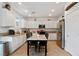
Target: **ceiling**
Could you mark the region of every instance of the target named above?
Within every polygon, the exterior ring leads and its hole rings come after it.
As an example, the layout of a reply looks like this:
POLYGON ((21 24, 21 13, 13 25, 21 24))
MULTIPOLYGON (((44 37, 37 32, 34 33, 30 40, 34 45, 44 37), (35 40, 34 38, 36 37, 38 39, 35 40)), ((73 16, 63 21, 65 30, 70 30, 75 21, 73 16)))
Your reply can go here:
POLYGON ((25 17, 59 17, 64 15, 64 12, 65 2, 55 3, 57 2, 10 2, 10 3, 13 7, 16 12, 25 17), (54 9, 53 10, 53 11, 50 10, 54 9))

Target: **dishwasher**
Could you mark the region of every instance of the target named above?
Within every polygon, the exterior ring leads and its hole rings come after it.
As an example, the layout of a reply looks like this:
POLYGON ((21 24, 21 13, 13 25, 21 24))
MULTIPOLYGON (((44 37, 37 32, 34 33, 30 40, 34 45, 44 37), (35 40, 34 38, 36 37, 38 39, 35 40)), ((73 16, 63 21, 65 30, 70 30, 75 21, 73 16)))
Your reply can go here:
POLYGON ((0 56, 8 56, 9 54, 9 43, 7 42, 0 41, 0 56))

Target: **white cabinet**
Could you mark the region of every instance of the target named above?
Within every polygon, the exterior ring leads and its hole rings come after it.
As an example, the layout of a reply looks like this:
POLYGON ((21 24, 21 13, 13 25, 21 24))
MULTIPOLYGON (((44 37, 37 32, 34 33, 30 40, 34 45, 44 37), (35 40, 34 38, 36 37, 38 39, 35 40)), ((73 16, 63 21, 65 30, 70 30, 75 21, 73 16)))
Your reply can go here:
POLYGON ((12 37, 12 41, 10 43, 9 41, 9 46, 10 48, 9 49, 11 54, 15 49, 16 51, 17 46, 16 43, 17 45, 16 39, 17 41, 16 37, 12 37))
MULTIPOLYGON (((26 39, 25 40, 26 36, 24 35, 19 35, 14 37, 13 36, 13 41, 14 39, 13 44, 14 48, 13 49, 15 50, 21 46, 21 45, 25 43, 26 39)), ((12 50, 12 52, 13 52, 13 51, 12 50)))
POLYGON ((55 33, 49 33, 49 38, 47 39, 52 40, 57 40, 57 34, 55 33))
POLYGON ((21 35, 21 43, 24 44, 22 43, 26 42, 26 35, 21 35))
POLYGON ((14 45, 15 44, 13 39, 11 38, 13 37, 7 36, 2 36, 1 38, 0 36, 0 41, 9 42, 9 48, 10 54, 13 50, 14 51, 15 48, 13 47, 14 45))
POLYGON ((55 21, 27 21, 25 22, 26 28, 38 28, 40 24, 44 24, 45 26, 45 28, 57 28, 57 22, 55 21))
POLYGON ((25 22, 26 28, 38 28, 38 24, 40 24, 36 21, 27 21, 25 22))
POLYGON ((26 35, 27 34, 23 35, 23 42, 26 42, 26 35))
POLYGON ((24 19, 21 19, 20 24, 20 28, 26 28, 25 21, 24 19))
POLYGON ((46 21, 45 24, 46 28, 57 28, 57 22, 55 21, 46 21))
POLYGON ((5 9, 0 9, 0 23, 1 21, 0 26, 15 26, 15 14, 14 16, 13 11, 9 11, 5 9))
POLYGON ((22 35, 18 37, 18 44, 20 47, 23 43, 22 35))
POLYGON ((73 7, 72 10, 74 10, 72 13, 67 14, 69 15, 65 15, 65 49, 70 53, 73 55, 79 55, 79 51, 78 53, 79 47, 78 48, 79 43, 79 32, 78 34, 79 29, 78 24, 79 26, 79 6, 76 6, 79 5, 79 2, 78 4, 73 7), (75 6, 76 10, 75 11, 74 8, 75 6))
POLYGON ((24 35, 19 35, 15 36, 6 36, 0 37, 0 41, 5 41, 9 42, 9 49, 10 53, 11 53, 21 46, 23 44, 26 42, 26 36, 24 35))

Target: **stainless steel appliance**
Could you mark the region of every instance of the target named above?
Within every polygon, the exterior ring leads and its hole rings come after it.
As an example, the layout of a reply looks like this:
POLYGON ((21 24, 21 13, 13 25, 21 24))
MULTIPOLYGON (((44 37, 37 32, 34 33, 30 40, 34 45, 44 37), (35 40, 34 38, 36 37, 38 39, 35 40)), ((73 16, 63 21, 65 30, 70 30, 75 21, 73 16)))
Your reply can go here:
POLYGON ((39 26, 40 29, 45 28, 45 25, 42 24, 40 25, 39 26))
POLYGON ((64 19, 60 21, 59 28, 60 36, 59 34, 60 43, 60 47, 64 49, 65 47, 65 24, 64 19))
POLYGON ((66 22, 62 21, 62 29, 61 27, 62 31, 62 43, 61 48, 65 48, 65 23, 66 22))

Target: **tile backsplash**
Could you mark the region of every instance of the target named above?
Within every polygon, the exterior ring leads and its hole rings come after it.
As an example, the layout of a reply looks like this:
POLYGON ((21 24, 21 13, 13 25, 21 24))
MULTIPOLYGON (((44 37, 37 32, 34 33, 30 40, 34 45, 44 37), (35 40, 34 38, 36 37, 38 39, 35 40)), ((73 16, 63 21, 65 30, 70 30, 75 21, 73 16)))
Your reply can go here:
POLYGON ((0 28, 0 33, 3 33, 8 32, 8 28, 0 28))

